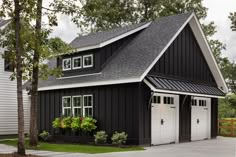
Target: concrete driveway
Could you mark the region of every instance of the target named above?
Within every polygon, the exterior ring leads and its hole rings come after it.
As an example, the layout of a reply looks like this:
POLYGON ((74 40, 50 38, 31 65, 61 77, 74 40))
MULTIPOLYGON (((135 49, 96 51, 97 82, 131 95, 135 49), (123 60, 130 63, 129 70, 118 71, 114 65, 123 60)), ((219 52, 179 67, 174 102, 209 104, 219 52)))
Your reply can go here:
MULTIPOLYGON (((92 154, 70 153, 61 153, 57 152, 39 151, 35 151, 31 150, 27 151, 27 153, 32 154, 43 156, 60 157, 77 157, 75 156, 82 157, 132 157, 130 156, 139 157, 236 157, 236 138, 217 137, 219 138, 212 140, 199 141, 186 143, 176 144, 165 145, 159 146, 147 147, 145 151, 127 152, 110 153, 100 154, 92 154)), ((16 149, 11 147, 7 151, 7 147, 2 145, 2 147, 0 144, 0 152, 4 153, 5 148, 5 152, 10 152, 16 149)))

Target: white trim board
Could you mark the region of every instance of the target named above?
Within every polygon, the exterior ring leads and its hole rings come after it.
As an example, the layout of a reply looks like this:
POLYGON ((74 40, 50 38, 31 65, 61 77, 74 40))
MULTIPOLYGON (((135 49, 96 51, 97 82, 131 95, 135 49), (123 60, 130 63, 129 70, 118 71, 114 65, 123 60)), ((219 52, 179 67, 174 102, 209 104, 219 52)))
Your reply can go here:
POLYGON ((88 87, 94 86, 109 85, 117 84, 132 83, 139 82, 141 81, 137 78, 131 78, 133 79, 128 79, 118 80, 114 81, 114 80, 101 81, 97 82, 81 83, 72 84, 62 85, 50 86, 46 87, 42 87, 38 88, 38 91, 52 90, 57 89, 64 89, 71 88, 88 87))

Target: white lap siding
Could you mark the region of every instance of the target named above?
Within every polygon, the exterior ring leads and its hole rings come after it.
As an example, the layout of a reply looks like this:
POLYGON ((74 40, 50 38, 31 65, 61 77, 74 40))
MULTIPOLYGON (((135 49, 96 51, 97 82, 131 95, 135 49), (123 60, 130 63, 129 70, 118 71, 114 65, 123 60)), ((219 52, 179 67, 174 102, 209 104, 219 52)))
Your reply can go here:
MULTIPOLYGON (((3 52, 1 48, 0 57, 0 136, 2 135, 6 135, 17 134, 18 123, 17 112, 17 102, 16 85, 16 81, 10 81, 9 76, 10 78, 11 72, 5 72, 4 69, 4 60, 1 53, 3 52)), ((23 95, 24 105, 25 125, 25 132, 28 133, 29 128, 30 108, 30 99, 27 94, 25 90, 24 93, 24 97, 23 95)))

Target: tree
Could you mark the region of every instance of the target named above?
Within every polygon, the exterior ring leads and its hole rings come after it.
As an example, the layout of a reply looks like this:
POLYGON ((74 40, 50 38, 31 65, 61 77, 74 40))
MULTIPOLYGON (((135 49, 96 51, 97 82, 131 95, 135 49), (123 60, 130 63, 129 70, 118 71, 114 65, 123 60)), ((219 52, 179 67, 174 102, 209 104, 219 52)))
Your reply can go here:
MULTIPOLYGON (((46 79, 50 75, 60 75, 60 68, 49 68, 45 61, 54 57, 63 52, 67 52, 71 49, 68 45, 61 40, 57 38, 51 39, 48 37, 51 31, 50 27, 57 24, 54 17, 55 14, 47 14, 49 21, 49 25, 43 24, 41 23, 42 15, 42 0, 34 1, 28 0, 18 2, 20 7, 21 14, 17 17, 17 27, 12 22, 0 31, 1 34, 0 39, 0 46, 6 49, 9 53, 3 57, 7 58, 13 62, 17 70, 13 74, 11 78, 13 80, 16 78, 19 85, 19 89, 17 90, 20 94, 19 95, 20 108, 19 113, 23 110, 23 101, 21 104, 22 98, 22 79, 30 82, 31 86, 31 93, 33 93, 31 99, 31 109, 30 132, 30 144, 36 147, 37 143, 37 101, 38 79, 46 79), (16 27, 17 29, 17 39, 15 37, 16 27), (19 59, 16 63, 14 63, 16 58, 19 59), (35 21, 37 25, 32 25, 35 21), (18 54, 20 51, 20 57, 18 54), (17 41, 18 45, 16 44, 16 40, 17 41), (20 42, 18 42, 19 37, 20 42), (57 48, 54 46, 57 45, 57 48)), ((13 19, 17 15, 12 11, 14 6, 14 1, 3 0, 0 11, 1 17, 9 17, 13 19)), ((20 113, 19 128, 21 131, 18 136, 24 135, 24 128, 21 127, 24 127, 22 115, 20 113)), ((23 148, 24 141, 22 137, 19 137, 20 145, 23 148)))
POLYGON ((21 29, 20 18, 20 14, 21 12, 19 0, 14 0, 14 4, 15 6, 14 11, 14 15, 15 33, 15 47, 16 59, 17 83, 17 94, 18 112, 18 140, 17 149, 18 154, 23 155, 25 155, 24 136, 24 116, 23 103, 22 84, 22 66, 21 68, 22 60, 21 43, 20 31, 21 29))
MULTIPOLYGON (((72 14, 77 8, 74 4, 74 2, 71 2, 67 1, 65 6, 65 1, 61 1, 57 0, 57 2, 51 3, 50 6, 54 6, 54 8, 52 9, 43 7, 42 4, 43 4, 43 0, 37 0, 36 9, 36 19, 34 44, 33 51, 32 68, 31 87, 32 85, 31 92, 31 105, 30 128, 30 146, 37 146, 38 142, 37 131, 37 119, 38 97, 38 86, 40 63, 40 59, 48 59, 48 55, 54 56, 52 55, 56 53, 68 52, 70 47, 57 38, 56 39, 52 39, 51 42, 45 43, 47 42, 43 42, 43 40, 47 39, 49 33, 51 32, 47 30, 48 29, 42 30, 42 17, 43 9, 46 9, 46 11, 50 11, 50 13, 47 12, 48 17, 49 21, 49 26, 53 26, 57 25, 57 22, 56 13, 60 12, 63 13, 68 14, 72 14), (55 46, 55 43, 58 47, 56 48, 52 46, 55 46), (61 52, 58 52, 58 49, 61 49, 61 52), (52 53, 47 53, 49 52, 54 52, 52 53), (50 45, 50 44, 54 44, 54 45, 50 45), (46 55, 45 57, 45 53, 46 51, 46 55)), ((58 68, 55 72, 55 70, 48 71, 48 67, 46 64, 42 64, 41 69, 42 70, 43 68, 45 73, 39 78, 47 78, 47 74, 58 75, 58 68)))
POLYGON ((232 31, 236 31, 236 12, 232 13, 230 13, 229 18, 231 21, 231 27, 232 31))
POLYGON ((29 142, 30 146, 37 146, 38 142, 37 127, 37 117, 38 99, 38 88, 39 70, 39 64, 40 54, 41 38, 42 40, 41 33, 42 14, 42 0, 37 0, 36 17, 35 36, 36 36, 35 40, 35 44, 32 63, 33 64, 32 71, 32 80, 31 97, 31 101, 30 120, 30 140, 29 142))

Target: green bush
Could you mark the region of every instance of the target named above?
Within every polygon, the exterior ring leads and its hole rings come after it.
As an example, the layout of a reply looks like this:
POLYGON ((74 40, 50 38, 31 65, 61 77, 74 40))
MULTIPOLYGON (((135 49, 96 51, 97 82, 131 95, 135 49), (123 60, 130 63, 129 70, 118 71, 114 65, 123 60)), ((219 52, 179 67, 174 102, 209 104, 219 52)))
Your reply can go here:
POLYGON ((50 141, 51 137, 52 136, 48 133, 50 132, 44 131, 43 132, 39 134, 39 137, 44 141, 50 141))
POLYGON ((71 128, 72 118, 70 117, 66 117, 62 119, 61 127, 65 129, 71 128))
POLYGON ((80 129, 81 127, 81 121, 79 117, 74 117, 72 118, 71 129, 75 131, 80 129))
POLYGON ((119 132, 115 132, 112 136, 111 141, 112 139, 112 144, 116 144, 121 145, 126 143, 128 135, 124 132, 118 133, 119 132))
POLYGON ((98 132, 94 135, 95 139, 94 140, 96 144, 103 144, 107 142, 107 138, 108 136, 105 131, 100 131, 98 132))
POLYGON ((53 128, 60 128, 61 126, 61 122, 60 118, 54 118, 56 119, 52 122, 53 126, 52 124, 53 128))
POLYGON ((97 121, 94 119, 90 117, 85 117, 82 121, 81 127, 83 131, 88 132, 90 132, 96 129, 97 127, 95 124, 97 121))

